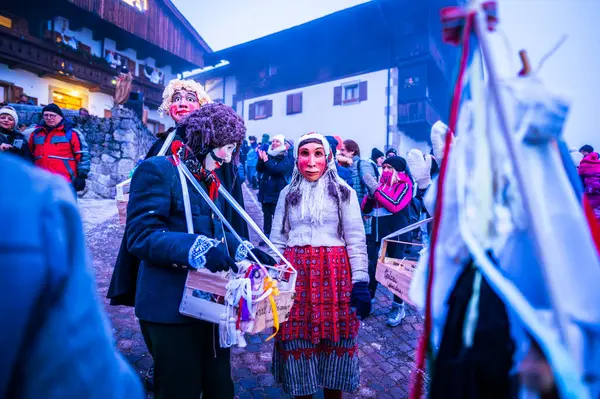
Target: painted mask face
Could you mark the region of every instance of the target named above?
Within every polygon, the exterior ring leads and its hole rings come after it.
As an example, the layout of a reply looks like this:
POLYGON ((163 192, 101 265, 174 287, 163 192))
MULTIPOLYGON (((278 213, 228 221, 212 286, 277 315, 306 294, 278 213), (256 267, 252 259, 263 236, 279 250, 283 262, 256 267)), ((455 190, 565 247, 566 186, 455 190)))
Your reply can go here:
POLYGON ((307 180, 311 182, 317 181, 324 173, 327 166, 327 158, 325 149, 321 143, 308 143, 299 148, 298 155, 298 169, 302 176, 307 180))
POLYGON ((4 114, 0 115, 0 127, 1 127, 7 130, 11 130, 15 127, 15 122, 12 116, 7 114, 4 114))
POLYGON ((234 143, 233 144, 229 144, 225 146, 218 148, 214 149, 214 154, 219 158, 223 160, 222 162, 224 163, 228 163, 232 162, 233 154, 238 144, 234 143))
POLYGON ((170 106, 169 113, 175 122, 178 123, 186 116, 190 113, 200 108, 200 104, 196 93, 191 91, 182 90, 178 90, 173 94, 172 101, 172 105, 170 106))

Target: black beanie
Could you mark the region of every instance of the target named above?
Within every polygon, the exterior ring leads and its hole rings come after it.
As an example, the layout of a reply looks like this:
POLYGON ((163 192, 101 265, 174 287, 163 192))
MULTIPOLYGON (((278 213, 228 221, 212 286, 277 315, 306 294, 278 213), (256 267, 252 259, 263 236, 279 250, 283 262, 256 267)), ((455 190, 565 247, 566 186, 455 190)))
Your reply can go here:
POLYGON ((333 157, 336 157, 337 151, 337 147, 339 144, 338 140, 335 137, 331 136, 325 136, 325 137, 329 144, 332 152, 333 157))
POLYGON ((397 155, 397 152, 395 148, 389 148, 386 153, 387 154, 394 153, 392 154, 397 155))
POLYGON ((386 156, 385 155, 382 151, 377 148, 374 148, 372 149, 371 158, 374 162, 375 161, 379 158, 382 157, 386 156))
POLYGON ((52 112, 61 116, 61 117, 65 117, 64 116, 61 109, 55 104, 53 103, 51 103, 43 107, 42 112, 42 116, 44 112, 52 112))
POLYGON ((391 156, 386 159, 383 163, 384 165, 386 164, 391 166, 398 172, 405 172, 407 168, 407 163, 405 159, 401 157, 397 156, 391 156))

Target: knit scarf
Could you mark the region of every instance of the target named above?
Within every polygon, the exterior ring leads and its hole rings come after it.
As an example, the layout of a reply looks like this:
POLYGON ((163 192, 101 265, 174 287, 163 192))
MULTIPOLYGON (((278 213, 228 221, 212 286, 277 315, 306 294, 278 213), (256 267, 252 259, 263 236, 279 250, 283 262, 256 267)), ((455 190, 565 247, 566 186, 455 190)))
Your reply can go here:
POLYGON ((218 198, 218 191, 221 183, 217 176, 215 171, 210 171, 206 170, 198 158, 192 154, 191 149, 183 144, 182 142, 177 140, 173 142, 171 149, 173 154, 177 154, 178 155, 173 157, 176 163, 181 161, 190 171, 195 178, 200 182, 204 182, 208 189, 208 193, 211 200, 214 201, 218 198))
POLYGON ((273 156, 274 157, 279 155, 286 150, 286 148, 285 144, 282 144, 282 145, 274 149, 273 150, 270 146, 267 152, 269 156, 273 156))

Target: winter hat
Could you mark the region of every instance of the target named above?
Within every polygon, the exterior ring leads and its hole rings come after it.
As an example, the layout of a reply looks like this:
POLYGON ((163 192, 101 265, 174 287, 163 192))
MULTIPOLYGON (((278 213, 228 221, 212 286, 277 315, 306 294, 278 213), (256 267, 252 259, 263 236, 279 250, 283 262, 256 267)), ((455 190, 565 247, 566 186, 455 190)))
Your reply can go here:
POLYGON ((590 145, 584 145, 579 149, 580 153, 582 151, 590 153, 594 152, 594 148, 590 145))
POLYGON ((272 139, 272 141, 275 140, 279 141, 280 143, 285 144, 285 139, 284 135, 275 135, 272 139))
POLYGON ((61 109, 55 104, 53 103, 51 103, 43 107, 42 112, 42 116, 44 113, 45 112, 52 112, 61 116, 61 117, 65 117, 64 116, 61 109))
POLYGON ((406 171, 407 165, 407 163, 405 159, 401 157, 397 156, 391 156, 386 159, 383 163, 384 165, 386 164, 391 166, 398 172, 402 172, 406 171))
MULTIPOLYGON (((314 132, 310 132, 300 137, 298 141, 298 146, 294 148, 294 153, 295 159, 298 159, 299 148, 303 145, 308 141, 319 141, 323 146, 325 150, 326 155, 329 157, 330 154, 332 154, 331 146, 326 138, 322 135, 318 133, 314 132)), ((329 163, 334 158, 332 158, 327 162, 329 163)))
POLYGON ((15 127, 19 126, 18 125, 18 115, 14 109, 15 108, 9 107, 2 107, 0 110, 0 115, 5 114, 9 115, 14 119, 15 123, 15 127))
POLYGON ((335 136, 326 136, 325 137, 329 143, 334 158, 335 157, 337 156, 337 147, 339 143, 335 136))
POLYGON ((285 137, 282 135, 275 135, 272 140, 276 140, 280 142, 281 143, 278 147, 274 149, 270 146, 268 150, 267 151, 268 154, 272 156, 277 156, 286 150, 285 141, 285 137))
POLYGON ((390 154, 391 153, 395 155, 396 157, 397 155, 397 150, 394 148, 389 148, 386 153, 386 154, 390 154))
POLYGON ((261 143, 264 144, 269 142, 270 140, 270 135, 268 134, 264 134, 262 135, 262 139, 261 143))
POLYGON ((448 126, 440 121, 438 121, 432 126, 430 135, 432 144, 434 157, 440 162, 443 157, 444 149, 445 145, 446 135, 448 131, 448 126))
POLYGON ((371 155, 371 159, 376 162, 378 158, 382 157, 386 156, 385 155, 382 151, 377 148, 373 148, 372 151, 371 155))

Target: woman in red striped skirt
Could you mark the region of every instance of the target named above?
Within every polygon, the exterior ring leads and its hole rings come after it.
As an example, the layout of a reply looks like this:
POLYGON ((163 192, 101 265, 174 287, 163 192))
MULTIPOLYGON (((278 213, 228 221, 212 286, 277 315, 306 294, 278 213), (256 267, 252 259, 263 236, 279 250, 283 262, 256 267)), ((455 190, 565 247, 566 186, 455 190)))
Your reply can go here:
POLYGON ((325 398, 341 398, 343 391, 350 392, 356 390, 359 384, 359 371, 357 339, 360 318, 368 316, 371 306, 368 284, 369 279, 366 243, 360 207, 355 192, 338 177, 333 157, 327 140, 321 134, 311 133, 301 137, 296 148, 296 165, 291 183, 281 192, 275 214, 271 240, 298 271, 295 302, 287 322, 283 324, 276 340, 273 358, 273 373, 286 392, 298 398, 309 398, 323 387, 325 398))

